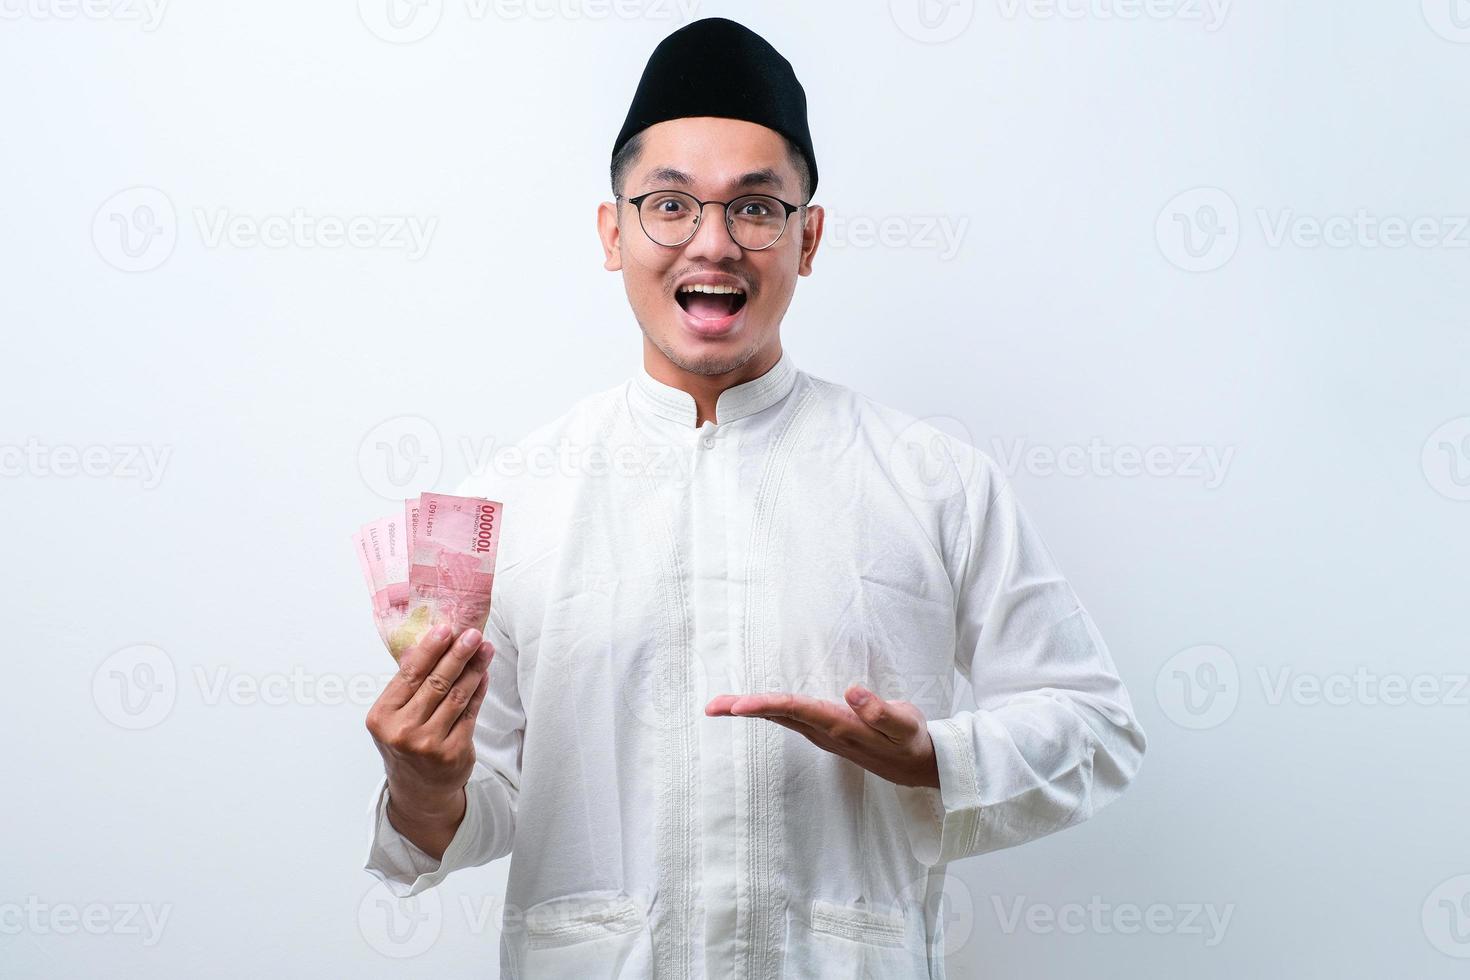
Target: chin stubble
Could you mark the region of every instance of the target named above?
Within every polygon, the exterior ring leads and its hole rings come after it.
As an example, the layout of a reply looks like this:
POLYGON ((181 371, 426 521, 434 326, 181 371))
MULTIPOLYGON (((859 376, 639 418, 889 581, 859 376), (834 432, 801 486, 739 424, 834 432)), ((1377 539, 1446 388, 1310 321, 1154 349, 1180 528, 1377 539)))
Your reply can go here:
POLYGON ((703 357, 693 358, 684 357, 671 346, 649 333, 647 329, 643 328, 644 333, 664 355, 672 363, 681 370, 703 376, 715 376, 738 370, 755 357, 759 350, 757 344, 732 354, 712 353, 703 357))

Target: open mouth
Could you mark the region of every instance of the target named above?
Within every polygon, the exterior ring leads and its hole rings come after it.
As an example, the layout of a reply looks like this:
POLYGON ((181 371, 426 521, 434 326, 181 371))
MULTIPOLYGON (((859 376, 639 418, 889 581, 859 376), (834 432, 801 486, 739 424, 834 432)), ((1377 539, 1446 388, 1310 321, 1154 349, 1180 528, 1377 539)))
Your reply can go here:
POLYGON ((683 309, 692 316, 702 319, 719 319, 731 316, 740 311, 746 303, 746 293, 740 286, 700 284, 686 284, 676 291, 676 300, 683 309))

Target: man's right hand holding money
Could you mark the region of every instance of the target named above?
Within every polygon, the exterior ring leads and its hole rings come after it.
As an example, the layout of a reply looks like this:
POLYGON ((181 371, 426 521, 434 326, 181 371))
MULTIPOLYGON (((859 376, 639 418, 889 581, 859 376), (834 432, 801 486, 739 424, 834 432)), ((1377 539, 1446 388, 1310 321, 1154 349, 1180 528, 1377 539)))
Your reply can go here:
POLYGON ((397 831, 435 859, 441 861, 466 812, 465 787, 473 771, 475 756, 473 737, 477 714, 487 692, 488 666, 495 650, 478 629, 468 629, 453 640, 449 626, 435 626, 400 658, 399 670, 367 713, 366 724, 383 758, 388 781, 388 818, 397 831))

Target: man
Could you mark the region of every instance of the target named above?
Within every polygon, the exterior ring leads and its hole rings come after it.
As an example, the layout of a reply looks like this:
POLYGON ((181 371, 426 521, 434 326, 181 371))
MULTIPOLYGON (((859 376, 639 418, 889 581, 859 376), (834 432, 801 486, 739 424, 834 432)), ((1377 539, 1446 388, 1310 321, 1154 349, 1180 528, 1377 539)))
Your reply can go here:
POLYGON ((992 462, 967 444, 794 367, 779 333, 798 276, 810 275, 824 224, 803 91, 787 61, 757 35, 725 19, 703 19, 672 34, 652 54, 613 152, 614 199, 597 213, 606 269, 620 272, 643 337, 643 370, 627 383, 586 400, 521 443, 525 470, 481 473, 459 489, 506 503, 493 608, 483 635, 436 633, 409 652, 367 719, 387 769, 374 806, 370 868, 400 897, 430 888, 454 870, 512 854, 500 961, 504 977, 910 978, 943 976, 941 894, 946 862, 1027 841, 1085 820, 1122 791, 1138 770, 1146 742, 1103 642, 992 462), (978 710, 953 712, 955 666, 973 682, 978 710))

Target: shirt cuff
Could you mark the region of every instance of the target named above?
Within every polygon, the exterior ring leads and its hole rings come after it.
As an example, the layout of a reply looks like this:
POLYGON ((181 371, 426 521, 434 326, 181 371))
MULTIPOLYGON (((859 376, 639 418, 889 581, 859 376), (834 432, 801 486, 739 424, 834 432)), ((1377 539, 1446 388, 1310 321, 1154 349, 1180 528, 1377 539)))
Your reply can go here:
POLYGON ((935 748, 940 787, 896 786, 912 853, 921 864, 929 867, 979 852, 979 838, 982 825, 976 761, 971 733, 964 717, 932 720, 926 724, 935 748))
POLYGON ((364 868, 378 878, 395 898, 409 897, 436 885, 458 866, 457 860, 468 848, 475 835, 479 817, 473 805, 474 794, 466 793, 466 811, 454 837, 446 849, 442 860, 436 860, 399 832, 388 818, 388 784, 386 777, 380 783, 371 806, 371 842, 364 868))

